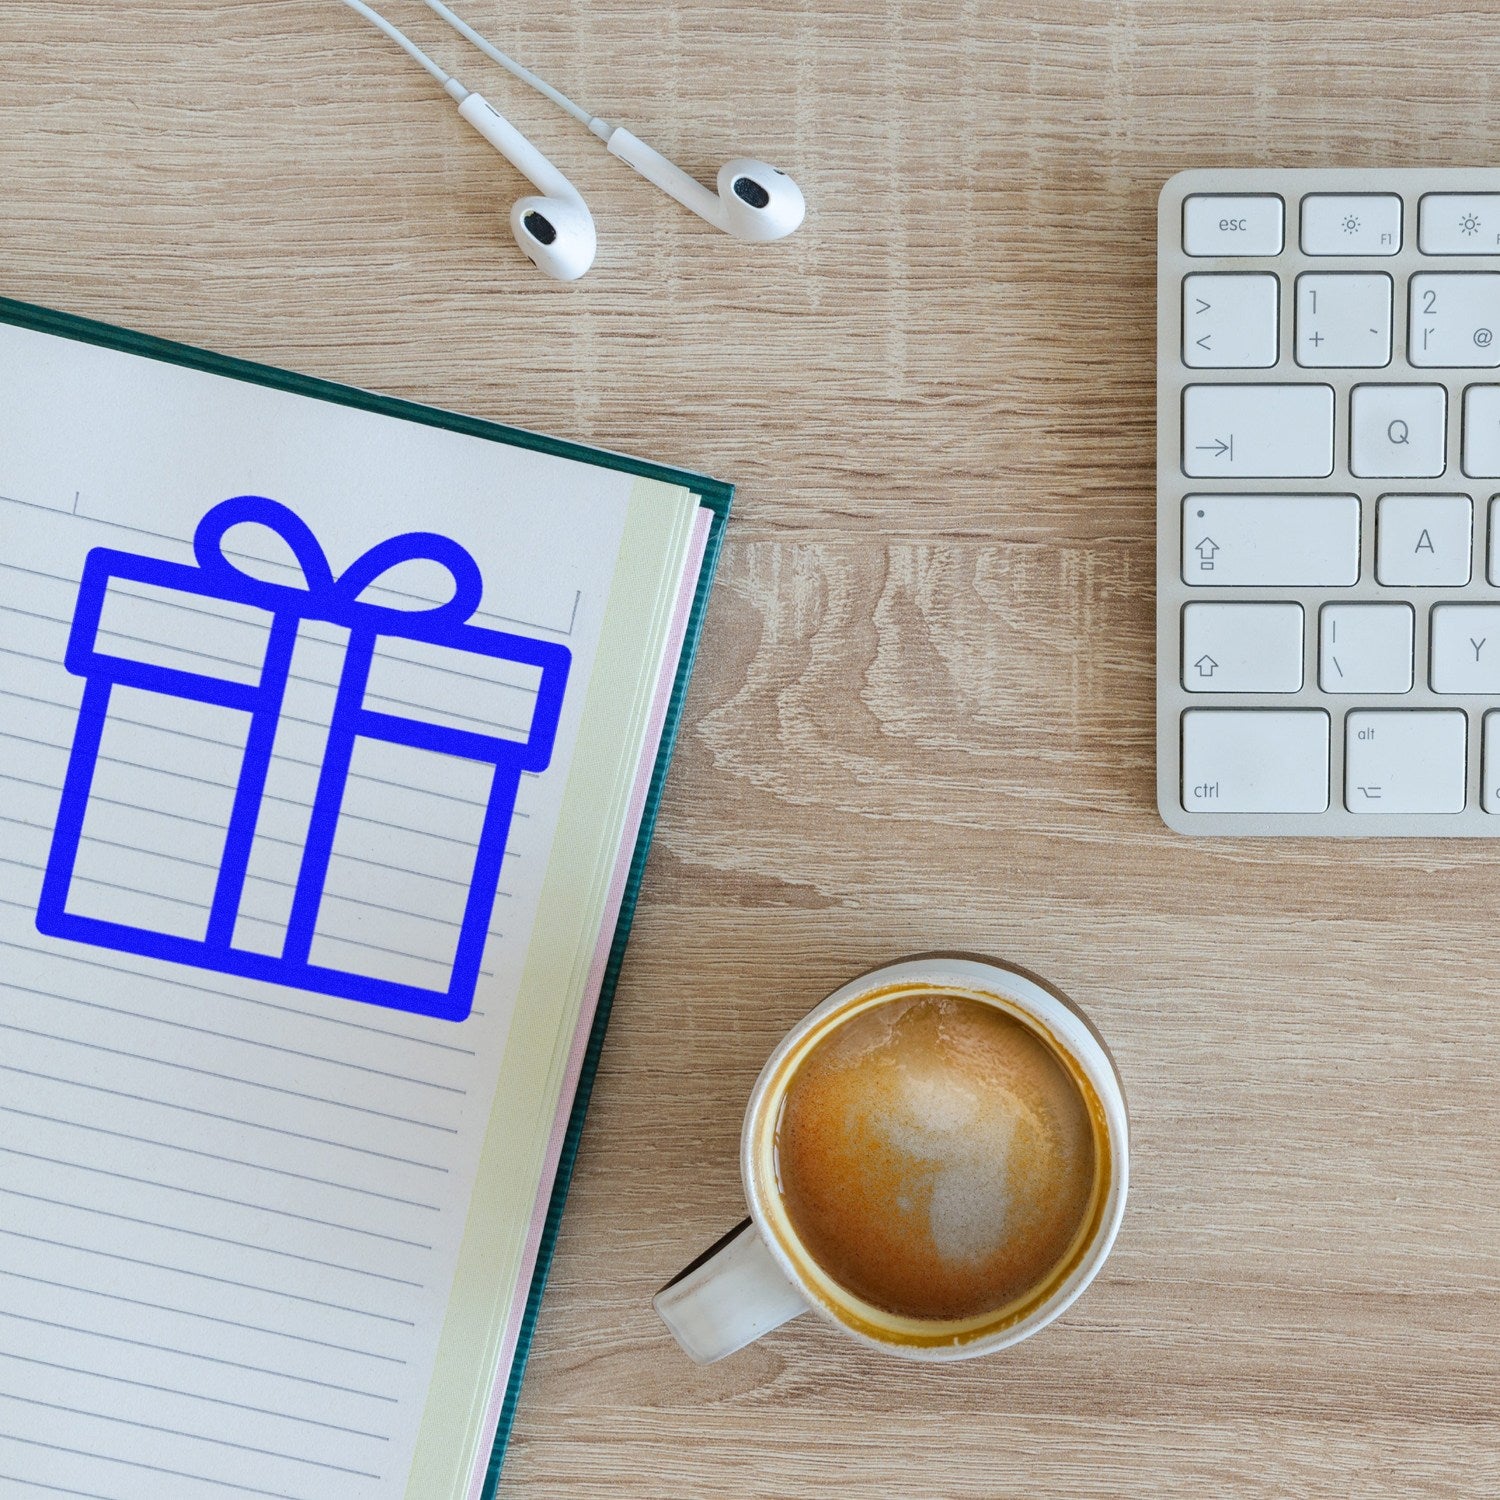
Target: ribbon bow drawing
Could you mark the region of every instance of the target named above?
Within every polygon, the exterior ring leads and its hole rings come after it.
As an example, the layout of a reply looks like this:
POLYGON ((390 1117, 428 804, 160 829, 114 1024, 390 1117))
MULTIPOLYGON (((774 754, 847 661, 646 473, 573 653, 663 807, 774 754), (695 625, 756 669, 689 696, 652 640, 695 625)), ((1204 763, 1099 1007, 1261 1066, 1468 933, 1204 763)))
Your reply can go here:
POLYGON ((193 550, 204 579, 217 585, 223 596, 274 610, 287 607, 287 594, 306 594, 296 609, 305 616, 347 623, 352 605, 401 619, 419 615, 430 624, 467 621, 477 609, 483 594, 483 580, 477 561, 457 541, 433 532, 411 532, 391 537, 371 547, 335 578, 323 547, 307 523, 288 506, 260 495, 241 495, 218 503, 203 516, 194 533, 193 550), (412 561, 431 561, 447 571, 455 585, 450 599, 413 610, 361 601, 360 596, 384 575, 412 561), (265 580, 242 569, 223 545, 228 532, 241 525, 258 525, 276 534, 290 551, 305 579, 305 589, 265 580))

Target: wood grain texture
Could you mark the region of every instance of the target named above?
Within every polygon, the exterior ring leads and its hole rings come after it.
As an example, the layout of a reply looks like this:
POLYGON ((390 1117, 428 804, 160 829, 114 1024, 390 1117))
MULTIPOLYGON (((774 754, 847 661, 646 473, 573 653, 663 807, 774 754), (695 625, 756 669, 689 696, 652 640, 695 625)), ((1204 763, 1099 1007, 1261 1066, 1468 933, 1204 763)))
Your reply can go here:
POLYGON ((561 0, 547 7, 468 0, 466 12, 559 85, 705 175, 738 148, 785 161, 808 192, 808 226, 790 243, 742 251, 637 181, 584 134, 447 39, 414 0, 388 7, 556 155, 596 212, 602 251, 585 284, 560 290, 522 266, 501 220, 520 184, 402 58, 331 0, 10 0, 0 8, 0 264, 5 292, 176 338, 707 470, 739 482, 739 499, 505 1475, 509 1497, 1186 1500, 1210 1496, 1467 1497, 1500 1492, 1500 1022, 1492 1001, 1500 858, 1474 846, 1188 843, 1161 828, 1151 790, 1153 207, 1160 182, 1184 165, 1483 165, 1500 125, 1500 20, 1457 4, 1212 0, 797 0, 561 0), (742 1212, 734 1158, 739 1112, 762 1059, 787 1025, 850 974, 889 957, 939 946, 1003 954, 1045 974, 1086 1005, 1115 1048, 1132 1098, 1137 1176, 1119 1249, 1094 1289, 1058 1326, 1008 1354, 964 1368, 917 1370, 865 1353, 807 1318, 709 1371, 688 1365, 650 1313, 651 1292, 742 1212))

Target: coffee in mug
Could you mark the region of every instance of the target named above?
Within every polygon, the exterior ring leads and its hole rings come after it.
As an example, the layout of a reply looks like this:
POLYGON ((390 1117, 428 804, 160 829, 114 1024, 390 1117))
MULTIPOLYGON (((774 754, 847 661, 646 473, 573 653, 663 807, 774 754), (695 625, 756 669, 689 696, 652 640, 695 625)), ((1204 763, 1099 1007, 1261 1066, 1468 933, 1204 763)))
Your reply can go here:
POLYGON ((877 1307, 915 1319, 962 1319, 1013 1303, 1060 1265, 1085 1227, 1097 1193, 1095 1122, 1102 1111, 1089 1086, 1030 1024, 991 1004, 939 989, 902 996, 864 1009, 819 1041, 791 1077, 778 1112, 774 1141, 786 1217, 804 1249, 839 1284, 877 1307))
POLYGON ((1021 971, 970 959, 907 960, 865 976, 828 998, 777 1048, 753 1091, 742 1137, 742 1170, 753 1218, 679 1275, 656 1299, 657 1309, 687 1351, 702 1361, 720 1357, 810 1307, 861 1339, 906 1357, 949 1360, 990 1352, 1027 1336, 1060 1314, 1099 1271, 1123 1216, 1129 1139, 1122 1091, 1111 1059, 1090 1025, 1064 997, 1021 971))

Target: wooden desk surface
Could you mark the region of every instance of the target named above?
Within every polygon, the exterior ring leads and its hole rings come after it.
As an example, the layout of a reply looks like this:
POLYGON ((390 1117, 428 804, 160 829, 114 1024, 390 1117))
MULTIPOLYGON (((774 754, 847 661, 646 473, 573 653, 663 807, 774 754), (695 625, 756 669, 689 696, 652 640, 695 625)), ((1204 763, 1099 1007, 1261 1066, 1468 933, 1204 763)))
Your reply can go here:
POLYGON ((1153 212, 1160 182, 1187 164, 1475 165, 1494 161, 1500 115, 1500 17, 1451 4, 1198 0, 897 0, 466 2, 466 13, 561 86, 700 173, 742 148, 786 163, 808 192, 809 223, 786 245, 745 249, 713 233, 607 157, 587 135, 445 35, 415 0, 388 7, 531 131, 588 196, 602 240, 592 276, 563 290, 523 266, 503 222, 520 180, 454 117, 425 77, 333 0, 11 0, 0 8, 0 285, 11 295, 723 475, 741 489, 527 1384, 504 1489, 511 1498, 931 1497, 1475 1496, 1500 1491, 1500 1020, 1494 1007, 1498 857, 1475 845, 1187 842, 1166 833, 1153 808, 1153 212), (734 1150, 744 1096, 784 1028, 845 977, 885 958, 937 946, 992 951, 1042 971, 1084 1003, 1114 1045, 1132 1096, 1136 1159, 1132 1203, 1115 1258, 1063 1322, 1015 1351, 965 1368, 919 1370, 864 1353, 808 1318, 708 1371, 681 1358, 648 1307, 656 1285, 742 1213, 734 1150))

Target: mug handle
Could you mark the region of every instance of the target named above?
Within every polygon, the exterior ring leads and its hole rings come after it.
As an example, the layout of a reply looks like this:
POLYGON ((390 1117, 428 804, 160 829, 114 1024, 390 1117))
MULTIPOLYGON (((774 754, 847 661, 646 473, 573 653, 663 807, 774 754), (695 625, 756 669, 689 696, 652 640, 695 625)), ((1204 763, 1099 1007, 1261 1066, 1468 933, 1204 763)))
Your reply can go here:
POLYGON ((704 1365, 728 1356, 809 1309, 809 1304, 771 1255, 753 1222, 747 1218, 674 1277, 653 1299, 653 1306, 681 1347, 694 1361, 704 1365))

